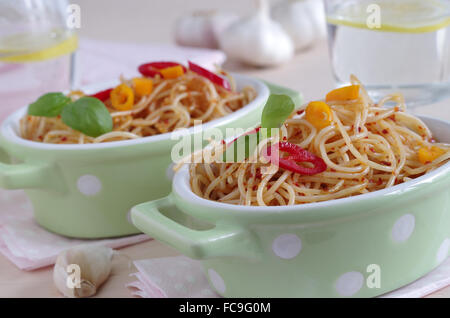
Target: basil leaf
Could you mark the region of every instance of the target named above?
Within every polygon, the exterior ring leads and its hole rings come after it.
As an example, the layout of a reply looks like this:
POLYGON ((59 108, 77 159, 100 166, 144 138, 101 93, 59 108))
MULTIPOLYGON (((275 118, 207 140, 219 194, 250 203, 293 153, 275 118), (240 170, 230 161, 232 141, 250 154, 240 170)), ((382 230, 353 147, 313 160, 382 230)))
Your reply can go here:
POLYGON ((303 101, 303 97, 302 94, 294 90, 268 82, 264 80, 261 80, 269 87, 271 94, 281 94, 289 96, 293 101, 296 106, 295 108, 297 108, 302 105, 303 101))
POLYGON ((82 97, 74 102, 67 105, 64 108, 61 114, 62 121, 71 128, 91 137, 97 137, 108 132, 112 131, 113 125, 112 117, 104 104, 96 98, 90 97, 82 97))
POLYGON ((71 102, 70 98, 61 93, 54 92, 45 94, 40 97, 34 102, 29 105, 28 110, 28 115, 36 116, 49 117, 54 117, 58 116, 66 105, 71 102))
POLYGON ((264 107, 261 120, 261 129, 255 134, 256 138, 249 138, 253 135, 241 135, 227 148, 223 155, 223 162, 242 162, 250 156, 250 154, 253 154, 260 140, 264 139, 271 136, 271 129, 276 128, 280 128, 285 121, 293 111, 295 109, 295 105, 291 97, 283 94, 271 94, 268 99, 264 107), (257 143, 253 142, 256 139, 257 143))
POLYGON ((275 94, 271 94, 268 99, 262 113, 261 124, 261 128, 267 128, 269 137, 271 136, 270 128, 280 128, 285 121, 293 111, 295 107, 295 104, 289 96, 283 94, 279 95, 275 94))

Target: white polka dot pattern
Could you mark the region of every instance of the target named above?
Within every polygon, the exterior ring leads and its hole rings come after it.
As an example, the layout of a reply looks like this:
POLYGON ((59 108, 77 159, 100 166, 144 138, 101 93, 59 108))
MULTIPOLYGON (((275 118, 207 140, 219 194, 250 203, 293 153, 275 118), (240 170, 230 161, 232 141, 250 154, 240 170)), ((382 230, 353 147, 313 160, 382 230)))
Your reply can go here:
POLYGON ((214 270, 213 269, 209 269, 208 272, 209 277, 211 282, 213 286, 216 290, 219 293, 223 295, 225 293, 226 289, 225 283, 221 276, 214 270))
POLYGON ((131 210, 127 212, 126 218, 128 222, 128 223, 133 224, 131 216, 131 210))
POLYGON ((174 167, 174 163, 171 163, 166 170, 166 176, 169 181, 172 181, 175 173, 173 169, 174 167))
POLYGON ((415 219, 414 215, 410 214, 405 214, 396 221, 392 229, 391 234, 392 239, 396 242, 403 242, 409 239, 409 238, 413 232, 415 227, 415 219))
POLYGON ((438 250, 436 257, 437 261, 439 264, 443 262, 447 257, 449 252, 450 246, 450 238, 449 240, 448 238, 443 241, 438 250))
POLYGON ((300 238, 294 234, 282 234, 276 238, 273 242, 272 247, 274 253, 279 257, 285 259, 291 259, 297 256, 300 252, 302 247, 302 243, 300 238))
POLYGON ((95 195, 99 192, 101 191, 102 187, 101 181, 95 176, 91 175, 83 175, 78 179, 77 184, 78 190, 83 194, 87 196, 91 196, 95 195))
POLYGON ((360 272, 352 271, 344 274, 339 277, 335 285, 336 291, 342 296, 351 296, 355 294, 362 288, 364 280, 364 277, 360 272))

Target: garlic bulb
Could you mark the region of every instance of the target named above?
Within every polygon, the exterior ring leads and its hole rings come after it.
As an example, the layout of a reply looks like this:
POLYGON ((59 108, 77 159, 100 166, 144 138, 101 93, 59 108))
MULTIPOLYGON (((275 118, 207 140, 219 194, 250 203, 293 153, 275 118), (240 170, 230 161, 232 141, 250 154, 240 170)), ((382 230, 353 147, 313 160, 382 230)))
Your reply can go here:
POLYGON ((275 21, 279 22, 292 39, 296 50, 302 50, 312 45, 316 39, 324 35, 325 33, 325 21, 322 2, 317 0, 283 0, 272 8, 272 15, 275 21))
POLYGON ((198 11, 188 15, 186 15, 177 20, 175 28, 175 40, 178 45, 209 48, 213 49, 218 48, 218 35, 232 23, 237 20, 237 16, 231 13, 210 11, 198 11))
POLYGON ((311 0, 306 0, 309 4, 309 11, 311 19, 312 19, 315 30, 318 37, 325 37, 327 33, 326 28, 326 19, 325 14, 324 3, 323 1, 311 0))
POLYGON ((234 23, 221 34, 219 34, 219 41, 220 47, 229 57, 251 65, 260 66, 272 66, 280 64, 292 58, 294 50, 293 43, 287 34, 280 25, 272 20, 269 15, 269 11, 265 0, 258 0, 258 11, 253 15, 239 20, 234 23))
POLYGON ((94 295, 102 283, 104 283, 110 274, 112 266, 112 258, 114 251, 110 248, 97 245, 80 245, 61 252, 58 256, 54 267, 53 278, 55 284, 59 291, 67 297, 88 297, 94 295))

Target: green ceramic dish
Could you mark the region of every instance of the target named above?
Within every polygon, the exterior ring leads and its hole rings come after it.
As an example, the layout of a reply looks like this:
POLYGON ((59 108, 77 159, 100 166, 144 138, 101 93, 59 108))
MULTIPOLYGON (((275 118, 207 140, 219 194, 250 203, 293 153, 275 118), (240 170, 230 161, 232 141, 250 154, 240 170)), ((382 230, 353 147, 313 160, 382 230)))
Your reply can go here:
MULTIPOLYGON (((219 294, 229 297, 369 297, 386 293, 418 279, 444 261, 448 255, 450 244, 450 162, 434 171, 411 181, 387 189, 343 199, 285 207, 246 207, 214 202, 200 198, 191 192, 187 165, 174 176, 172 193, 165 198, 139 205, 132 209, 131 217, 134 224, 145 233, 170 245, 189 257, 201 259, 211 284, 219 294), (183 225, 166 216, 167 210, 174 214, 183 212, 198 221, 183 225)), ((430 118, 422 118, 429 126, 438 140, 450 143, 450 123, 430 118)))
MULTIPOLYGON (((171 159, 171 148, 178 141, 170 139, 171 133, 133 140, 85 145, 62 145, 46 144, 24 140, 18 136, 19 119, 26 113, 26 107, 13 114, 4 121, 0 129, 0 148, 18 163, 13 164, 0 161, 0 187, 11 189, 24 189, 32 202, 36 221, 50 231, 71 237, 86 238, 96 238, 121 236, 140 232, 126 218, 128 212, 133 205, 151 199, 157 199, 170 193, 171 178, 167 174, 171 159)), ((260 81, 239 75, 234 75, 239 89, 247 85, 253 86, 257 91, 257 98, 245 107, 225 117, 209 122, 202 126, 204 131, 214 127, 224 130, 227 126, 247 128, 257 124, 261 115, 262 108, 269 94, 269 88, 260 81)), ((88 93, 96 91, 112 84, 93 88, 84 90, 88 93)), ((188 132, 193 135, 192 127, 188 132)))

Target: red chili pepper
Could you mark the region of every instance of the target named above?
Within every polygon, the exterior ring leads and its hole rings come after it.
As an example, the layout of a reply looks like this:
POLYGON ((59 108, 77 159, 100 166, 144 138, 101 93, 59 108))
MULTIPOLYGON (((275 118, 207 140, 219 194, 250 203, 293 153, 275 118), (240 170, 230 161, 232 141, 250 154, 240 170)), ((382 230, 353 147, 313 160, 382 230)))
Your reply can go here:
POLYGON ((208 79, 215 84, 221 86, 227 90, 229 91, 231 90, 231 86, 229 82, 225 79, 196 64, 191 62, 192 61, 188 61, 189 67, 190 70, 208 79))
POLYGON ((149 77, 153 77, 158 74, 161 75, 160 70, 166 68, 180 65, 181 66, 182 66, 184 72, 186 72, 186 68, 182 65, 180 63, 172 62, 166 62, 160 61, 162 62, 152 62, 140 65, 137 70, 144 76, 149 77))
POLYGON ((94 94, 88 96, 96 98, 103 102, 110 98, 110 94, 112 90, 112 88, 108 89, 98 92, 94 94))
POLYGON ((266 154, 267 157, 272 163, 277 164, 272 161, 272 152, 277 152, 275 155, 275 161, 278 161, 278 166, 284 169, 297 173, 304 175, 314 175, 321 172, 325 171, 327 167, 325 162, 321 158, 294 144, 287 142, 280 142, 273 145, 267 149, 266 154), (312 163, 315 167, 310 168, 299 165, 300 162, 308 162, 312 163), (289 156, 283 158, 279 156, 277 149, 289 153, 289 156))

